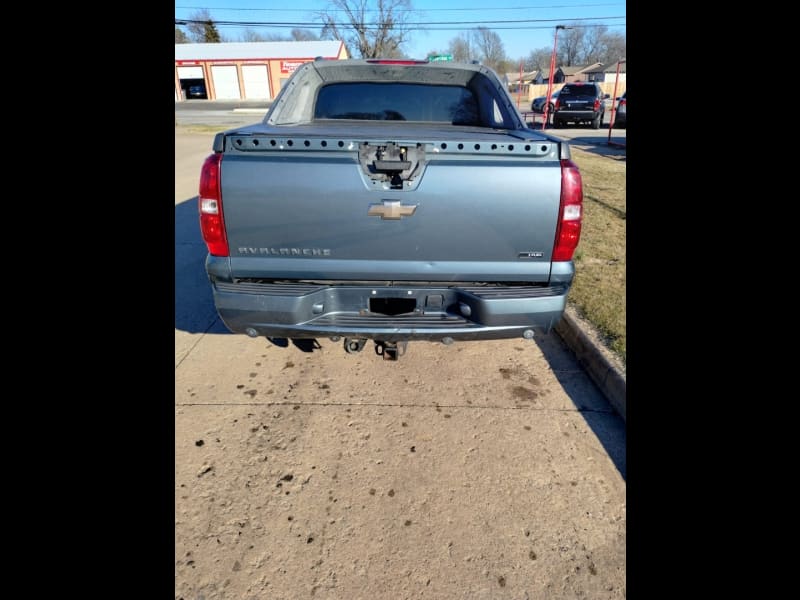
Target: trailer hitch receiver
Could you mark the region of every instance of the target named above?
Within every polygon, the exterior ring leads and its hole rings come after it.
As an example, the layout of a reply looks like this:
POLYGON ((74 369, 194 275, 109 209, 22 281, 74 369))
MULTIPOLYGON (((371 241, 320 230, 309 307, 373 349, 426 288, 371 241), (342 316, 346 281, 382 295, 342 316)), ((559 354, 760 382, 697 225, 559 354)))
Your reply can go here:
POLYGON ((389 342, 377 340, 375 343, 375 352, 385 360, 395 361, 405 354, 407 349, 407 341, 389 342))

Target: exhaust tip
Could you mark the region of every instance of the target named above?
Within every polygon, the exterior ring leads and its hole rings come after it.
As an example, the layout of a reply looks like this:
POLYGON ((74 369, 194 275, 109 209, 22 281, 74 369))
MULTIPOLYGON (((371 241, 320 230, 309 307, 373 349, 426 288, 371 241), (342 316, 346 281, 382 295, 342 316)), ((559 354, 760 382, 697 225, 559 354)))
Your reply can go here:
POLYGON ((529 340, 534 338, 534 331, 530 329, 525 329, 522 335, 524 339, 528 339, 529 340))
POLYGON ((258 337, 258 333, 254 328, 250 327, 246 328, 245 333, 250 337, 254 338, 258 337))

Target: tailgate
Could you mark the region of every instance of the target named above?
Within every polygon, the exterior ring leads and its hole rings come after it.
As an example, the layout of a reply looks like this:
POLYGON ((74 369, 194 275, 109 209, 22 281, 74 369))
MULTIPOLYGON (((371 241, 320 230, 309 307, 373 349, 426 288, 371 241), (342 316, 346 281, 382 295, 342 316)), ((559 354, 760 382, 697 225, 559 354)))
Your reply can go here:
POLYGON ((593 111, 594 107, 594 97, 569 97, 561 96, 559 103, 560 110, 589 111, 593 111))
MULTIPOLYGON (((341 144, 315 139, 271 145, 269 137, 227 139, 221 177, 223 210, 234 277, 309 279, 464 281, 518 281, 547 282, 559 208, 561 176, 557 142, 542 142, 493 145, 484 140, 456 142, 397 143, 396 148, 416 148, 420 164, 417 169, 407 163, 365 159, 364 147, 393 143, 347 141, 341 144), (374 175, 375 169, 405 168, 405 180, 394 186, 374 175)), ((404 159, 404 153, 387 158, 404 159)))

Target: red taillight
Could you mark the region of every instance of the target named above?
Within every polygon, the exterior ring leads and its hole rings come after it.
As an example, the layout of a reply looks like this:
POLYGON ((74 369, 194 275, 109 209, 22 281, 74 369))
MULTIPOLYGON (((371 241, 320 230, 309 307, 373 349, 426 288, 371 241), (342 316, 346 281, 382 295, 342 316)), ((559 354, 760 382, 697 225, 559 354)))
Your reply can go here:
POLYGON ((566 159, 561 161, 561 194, 559 216, 552 258, 553 261, 568 261, 572 259, 574 251, 578 244, 580 238, 582 214, 582 180, 578 167, 573 161, 566 159))
POLYGON ((600 109, 600 105, 601 101, 599 99, 595 99, 594 103, 593 110, 596 111, 600 109))
POLYGON ((199 191, 199 206, 201 233, 211 255, 218 256, 229 256, 229 249, 225 231, 221 197, 220 166, 222 158, 222 153, 215 153, 206 158, 202 166, 199 191))
POLYGON ((620 107, 625 106, 626 106, 626 99, 622 99, 619 104, 620 107))
POLYGON ((555 110, 560 108, 560 99, 556 99, 554 106, 554 110, 555 110))

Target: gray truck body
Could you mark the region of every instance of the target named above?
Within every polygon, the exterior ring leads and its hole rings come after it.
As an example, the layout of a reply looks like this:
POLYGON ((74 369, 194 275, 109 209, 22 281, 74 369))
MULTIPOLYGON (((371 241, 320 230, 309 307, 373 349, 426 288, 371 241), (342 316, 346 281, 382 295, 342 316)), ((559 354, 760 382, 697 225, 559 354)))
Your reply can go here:
POLYGON ((316 61, 302 66, 284 87, 262 123, 221 133, 214 140, 214 151, 220 154, 220 197, 230 256, 208 256, 206 265, 219 315, 231 331, 256 336, 300 338, 341 336, 390 342, 413 340, 444 341, 531 337, 534 329, 547 331, 561 318, 574 273, 573 262, 551 260, 558 225, 562 181, 561 160, 570 158, 564 141, 528 129, 494 73, 478 65, 451 64, 388 65, 362 61, 316 61), (398 105, 363 118, 320 117, 320 89, 335 82, 461 86, 471 89, 478 104, 469 106, 475 123, 403 121, 404 106, 398 105))

